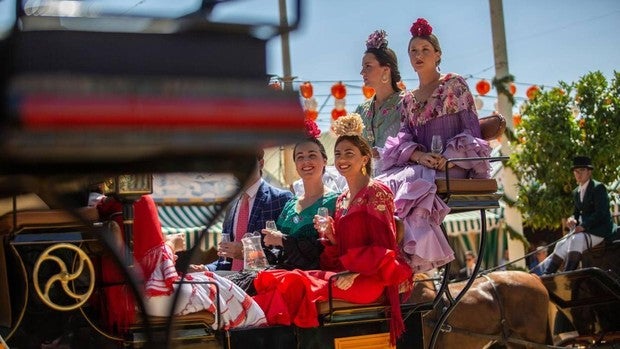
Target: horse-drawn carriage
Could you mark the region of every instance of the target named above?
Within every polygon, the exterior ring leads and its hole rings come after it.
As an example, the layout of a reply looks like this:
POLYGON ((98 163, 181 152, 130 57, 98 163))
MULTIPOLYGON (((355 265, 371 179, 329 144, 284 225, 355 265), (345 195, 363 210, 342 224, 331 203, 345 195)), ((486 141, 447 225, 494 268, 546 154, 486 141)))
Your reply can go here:
MULTIPOLYGON (((132 240, 131 202, 150 189, 149 174, 161 172, 198 172, 227 173, 241 184, 253 169, 255 148, 293 143, 300 135, 304 119, 295 93, 277 92, 264 88, 265 33, 272 35, 292 30, 299 22, 301 3, 296 3, 297 17, 292 26, 226 24, 203 21, 211 6, 219 1, 204 1, 200 12, 180 19, 114 18, 115 30, 94 31, 92 24, 105 22, 106 18, 78 18, 84 9, 72 6, 70 15, 62 16, 67 4, 47 1, 38 16, 27 16, 18 9, 13 33, 0 43, 2 59, 0 133, 0 197, 8 211, 0 221, 0 335, 12 346, 21 348, 58 347, 62 344, 52 341, 60 334, 71 334, 64 340, 76 347, 111 347, 292 348, 389 348, 388 311, 383 304, 353 305, 331 299, 319 305, 320 327, 311 330, 285 326, 225 330, 219 324, 219 311, 158 318, 143 316, 139 280, 131 270, 131 257, 119 251, 107 237, 110 226, 84 214, 82 197, 77 194, 89 183, 114 178, 114 193, 125 200, 127 242, 132 240), (109 286, 101 282, 100 257, 105 254, 113 256, 133 288, 141 314, 123 334, 105 325, 106 306, 101 303, 102 290, 109 286), (42 201, 23 203, 34 192, 42 201)), ((407 330, 397 344, 397 348, 423 348, 425 340, 434 347, 446 322, 469 287, 479 287, 472 278, 452 296, 444 276, 439 291, 428 298, 414 298, 401 304, 407 330), (424 314, 437 315, 425 338, 422 323, 424 314)), ((497 181, 449 180, 438 182, 438 190, 454 211, 479 210, 482 223, 480 250, 485 246, 485 209, 498 207, 497 181)), ((501 117, 487 119, 496 124, 489 137, 501 130, 501 117)), ((219 205, 225 207, 234 192, 219 205)))

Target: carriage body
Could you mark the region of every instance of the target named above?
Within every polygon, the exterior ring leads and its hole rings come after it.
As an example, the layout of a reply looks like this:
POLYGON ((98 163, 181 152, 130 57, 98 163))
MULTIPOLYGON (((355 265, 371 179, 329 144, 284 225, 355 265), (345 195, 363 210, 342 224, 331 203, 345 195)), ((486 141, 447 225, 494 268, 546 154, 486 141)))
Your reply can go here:
POLYGON ((607 241, 586 251, 583 256, 581 269, 542 276, 541 279, 548 290, 551 302, 556 306, 559 315, 555 316, 553 330, 559 344, 572 345, 573 343, 589 347, 603 347, 616 344, 620 341, 620 321, 616 318, 620 312, 620 241, 607 241))
MULTIPOLYGON (((84 205, 76 194, 85 184, 129 173, 140 174, 182 172, 228 173, 242 183, 253 168, 256 149, 293 143, 302 135, 303 115, 296 93, 265 89, 265 39, 253 35, 265 26, 206 23, 198 16, 176 19, 114 18, 116 25, 131 29, 140 21, 142 30, 126 32, 122 30, 100 31, 78 29, 90 21, 101 23, 105 18, 60 18, 52 16, 22 17, 9 37, 0 42, 3 66, 0 75, 0 197, 10 209, 2 216, 0 258, 0 336, 20 347, 38 347, 36 335, 60 329, 75 334, 76 347, 97 347, 270 348, 390 348, 387 308, 382 304, 355 305, 330 301, 320 305, 320 328, 304 329, 288 326, 214 331, 212 313, 189 317, 143 318, 122 335, 104 326, 105 305, 100 302, 101 293, 108 285, 101 283, 99 258, 111 252, 122 266, 123 258, 103 236, 108 228, 83 215, 78 208, 84 205), (66 278, 77 265, 80 272, 64 285, 64 294, 53 288, 50 298, 42 297, 49 277, 66 278), (47 209, 19 211, 19 198, 28 193, 38 193, 47 209), (57 264, 50 269, 36 267, 48 257, 57 264), (92 273, 83 275, 91 266, 81 267, 85 255, 92 263, 92 273), (87 295, 77 302, 68 294, 87 295)), ((473 182, 446 183, 446 200, 458 210, 480 210, 484 222, 484 210, 498 205, 497 185, 467 194, 473 182)), ((427 302, 403 304, 406 331, 396 348, 423 348, 422 315, 437 306, 436 299, 427 302)), ((274 34, 291 31, 297 25, 270 27, 274 34)), ((222 197, 219 210, 230 201, 222 197)), ((189 253, 196 254, 200 244, 196 244, 189 253)), ((136 281, 128 277, 130 285, 137 289, 136 281)), ((298 19, 301 5, 297 0, 298 19)))

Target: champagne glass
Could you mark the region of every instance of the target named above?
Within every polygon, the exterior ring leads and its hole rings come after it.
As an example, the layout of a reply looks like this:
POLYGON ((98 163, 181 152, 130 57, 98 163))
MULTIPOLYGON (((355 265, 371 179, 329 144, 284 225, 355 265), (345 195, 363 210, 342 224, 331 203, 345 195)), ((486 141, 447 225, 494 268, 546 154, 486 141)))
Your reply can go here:
MULTIPOLYGON (((220 243, 225 242, 231 242, 230 234, 225 233, 221 233, 221 236, 220 243)), ((227 265, 231 263, 232 262, 228 261, 226 257, 222 256, 219 259, 218 263, 222 265, 227 265)))
POLYGON ((328 226, 329 222, 329 211, 327 207, 319 207, 317 211, 319 227, 319 236, 318 240, 321 241, 325 241, 329 240, 325 237, 325 232, 328 226))
POLYGON ((432 136, 431 147, 431 152, 435 154, 441 154, 443 150, 443 146, 442 137, 439 135, 434 135, 432 136))
MULTIPOLYGON (((266 222, 265 229, 271 232, 275 232, 278 231, 276 224, 277 223, 273 220, 267 220, 266 222)), ((280 252, 277 246, 273 245, 271 247, 271 251, 277 258, 279 253, 280 252)))

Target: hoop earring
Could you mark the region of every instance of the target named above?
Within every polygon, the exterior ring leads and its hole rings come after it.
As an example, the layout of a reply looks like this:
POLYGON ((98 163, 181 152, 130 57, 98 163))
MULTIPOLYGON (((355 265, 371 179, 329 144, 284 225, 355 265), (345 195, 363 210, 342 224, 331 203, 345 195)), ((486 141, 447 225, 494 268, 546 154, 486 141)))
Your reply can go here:
POLYGON ((361 168, 361 172, 363 176, 366 176, 367 175, 367 171, 365 165, 361 168))
POLYGON ((385 84, 386 83, 388 83, 389 79, 386 75, 382 75, 381 82, 385 84))

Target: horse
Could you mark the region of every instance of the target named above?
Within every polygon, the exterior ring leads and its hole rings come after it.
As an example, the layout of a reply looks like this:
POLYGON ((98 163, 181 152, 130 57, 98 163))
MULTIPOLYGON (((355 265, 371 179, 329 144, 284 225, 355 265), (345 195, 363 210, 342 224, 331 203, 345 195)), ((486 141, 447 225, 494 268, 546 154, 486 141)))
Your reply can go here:
MULTIPOLYGON (((551 344, 548 316, 550 306, 549 295, 538 276, 520 271, 496 271, 477 278, 447 319, 436 343, 436 348, 481 348, 489 346, 503 345, 511 349, 515 348, 542 347, 546 344, 551 344)), ((418 303, 432 301, 436 295, 434 284, 425 274, 417 274, 412 296, 418 303)), ((434 309, 426 313, 423 318, 425 347, 427 347, 434 327, 439 316, 437 309, 448 301, 444 295, 443 298, 434 309)), ((466 280, 449 284, 450 293, 455 296, 464 288, 466 280)))

